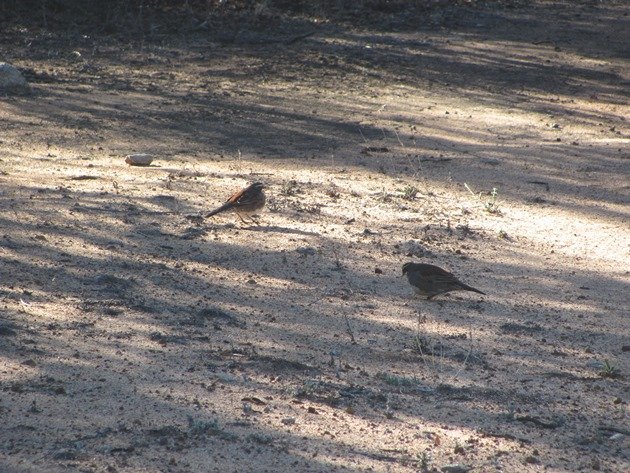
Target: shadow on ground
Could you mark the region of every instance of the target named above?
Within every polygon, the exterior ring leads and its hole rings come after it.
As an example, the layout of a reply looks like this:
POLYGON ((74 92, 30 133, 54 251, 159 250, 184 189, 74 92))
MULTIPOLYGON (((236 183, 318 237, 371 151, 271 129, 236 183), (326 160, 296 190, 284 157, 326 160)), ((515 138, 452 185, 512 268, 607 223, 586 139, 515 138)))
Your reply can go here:
MULTIPOLYGON (((628 283, 615 275, 563 266, 550 273, 546 258, 506 247, 456 261, 459 271, 490 295, 454 294, 434 303, 411 300, 399 264, 416 257, 394 241, 345 222, 351 237, 312 230, 315 221, 331 217, 284 204, 289 198, 277 196, 273 223, 250 229, 208 221, 198 228, 182 217, 200 209, 194 167, 177 193, 166 186, 179 179, 183 161, 253 164, 367 172, 377 176, 448 186, 453 181, 482 191, 500 185, 502 198, 535 206, 553 206, 584 219, 596 215, 611 223, 627 218, 627 188, 606 183, 625 169, 623 105, 627 98, 621 6, 613 2, 567 9, 552 3, 521 9, 443 9, 415 28, 353 28, 332 23, 315 27, 314 34, 289 44, 274 41, 270 29, 226 38, 203 32, 128 46, 105 37, 73 44, 20 31, 0 48, 31 75, 33 95, 6 98, 3 107, 14 119, 0 125, 4 162, 32 159, 41 182, 27 182, 29 176, 1 175, 0 298, 0 350, 3 360, 0 414, 6 416, 0 451, 7 471, 31 471, 42 466, 113 471, 145 468, 144 457, 171 471, 201 471, 211 463, 245 469, 254 462, 269 471, 386 468, 428 469, 428 452, 449 444, 450 459, 501 470, 501 460, 475 451, 503 440, 516 455, 506 460, 509 469, 526 464, 568 469, 600 457, 613 470, 625 460, 623 449, 610 439, 625 402, 623 373, 603 364, 628 345, 617 303, 628 293, 628 283), (118 169, 92 157, 117 156, 134 150, 158 153, 163 163, 122 180, 118 169), (129 197, 134 188, 150 188, 152 197, 129 197), (98 189, 83 189, 84 176, 95 176, 98 189), (73 63, 67 54, 80 48, 83 60, 73 63), (452 428, 466 432, 462 438, 446 438, 452 428), (526 182, 514 178, 526 168, 526 182), (597 192, 588 183, 596 174, 597 192)), ((483 232, 458 234, 448 226, 435 239, 478 246, 496 245, 483 232)), ((454 253, 435 245, 429 256, 454 261, 454 253)), ((282 179, 270 174, 267 181, 278 189, 282 179)), ((343 188, 340 199, 353 197, 343 188)))

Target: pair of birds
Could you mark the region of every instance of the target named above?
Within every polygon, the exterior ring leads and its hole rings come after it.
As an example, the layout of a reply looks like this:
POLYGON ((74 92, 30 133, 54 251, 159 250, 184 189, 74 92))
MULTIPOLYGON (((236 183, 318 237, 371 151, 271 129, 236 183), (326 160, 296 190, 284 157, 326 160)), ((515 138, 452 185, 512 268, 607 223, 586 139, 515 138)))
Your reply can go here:
MULTIPOLYGON (((429 300, 438 295, 454 291, 469 291, 481 294, 485 293, 462 282, 451 273, 437 266, 429 264, 408 262, 403 265, 402 274, 407 276, 408 281, 414 288, 417 294, 429 300)), ((244 216, 256 222, 254 215, 263 208, 266 202, 266 197, 264 191, 264 185, 260 182, 255 182, 230 196, 225 203, 216 209, 205 214, 205 218, 224 212, 232 211, 236 213, 241 220, 246 223, 244 216)))

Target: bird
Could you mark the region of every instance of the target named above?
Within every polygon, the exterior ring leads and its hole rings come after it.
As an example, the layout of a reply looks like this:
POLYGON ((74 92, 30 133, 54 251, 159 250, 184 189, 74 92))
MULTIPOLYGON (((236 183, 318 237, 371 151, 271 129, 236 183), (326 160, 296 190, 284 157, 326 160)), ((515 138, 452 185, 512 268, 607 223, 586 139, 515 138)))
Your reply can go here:
POLYGON ((437 266, 431 264, 407 262, 402 267, 402 274, 407 276, 409 283, 414 286, 415 292, 429 300, 438 295, 453 291, 463 290, 470 291, 485 295, 485 293, 462 282, 451 273, 437 266))
POLYGON ((229 197, 223 205, 205 214, 203 218, 207 218, 222 212, 231 211, 235 212, 243 223, 247 223, 242 216, 246 216, 256 223, 258 223, 253 216, 256 212, 263 208, 266 202, 266 197, 264 191, 264 184, 260 182, 255 182, 250 185, 236 192, 229 197))

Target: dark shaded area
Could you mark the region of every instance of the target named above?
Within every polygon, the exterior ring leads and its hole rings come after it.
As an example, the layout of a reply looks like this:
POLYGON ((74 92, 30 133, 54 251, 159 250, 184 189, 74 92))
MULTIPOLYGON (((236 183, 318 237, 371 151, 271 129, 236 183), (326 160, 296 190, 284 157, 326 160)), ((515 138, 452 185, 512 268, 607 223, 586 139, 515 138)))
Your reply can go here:
POLYGON ((112 34, 124 37, 145 37, 154 38, 166 33, 179 33, 191 31, 223 29, 222 35, 229 35, 230 28, 255 30, 264 29, 272 24, 307 17, 336 22, 367 26, 378 29, 416 29, 418 18, 432 11, 452 12, 463 7, 472 9, 488 5, 500 4, 502 8, 507 8, 526 5, 533 2, 525 0, 503 0, 499 2, 485 0, 321 0, 309 1, 275 0, 260 1, 250 0, 6 0, 0 3, 0 22, 44 29, 57 32, 91 34, 112 34))

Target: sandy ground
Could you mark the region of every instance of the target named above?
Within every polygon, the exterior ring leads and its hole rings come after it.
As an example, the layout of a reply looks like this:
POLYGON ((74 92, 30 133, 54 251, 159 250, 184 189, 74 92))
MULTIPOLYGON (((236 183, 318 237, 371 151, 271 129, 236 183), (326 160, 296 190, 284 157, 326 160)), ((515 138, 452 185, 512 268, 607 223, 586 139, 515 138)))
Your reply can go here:
POLYGON ((27 72, 33 93, 3 97, 0 106, 0 422, 0 472, 441 471, 445 472, 628 471, 630 460, 628 409, 630 272, 628 87, 630 79, 627 8, 621 2, 545 3, 514 8, 436 8, 411 27, 365 28, 306 20, 224 39, 205 33, 166 36, 139 44, 104 38, 62 38, 19 29, 0 35, 0 57, 27 72), (400 268, 408 260, 441 265, 488 294, 454 293, 430 302, 414 299, 400 268), (224 214, 197 225, 183 216, 217 206, 232 192, 257 179, 266 182, 269 201, 260 226, 246 226, 224 214), (124 154, 154 152, 154 165, 144 168, 125 165, 124 154), (312 36, 292 40, 312 28, 312 36))

